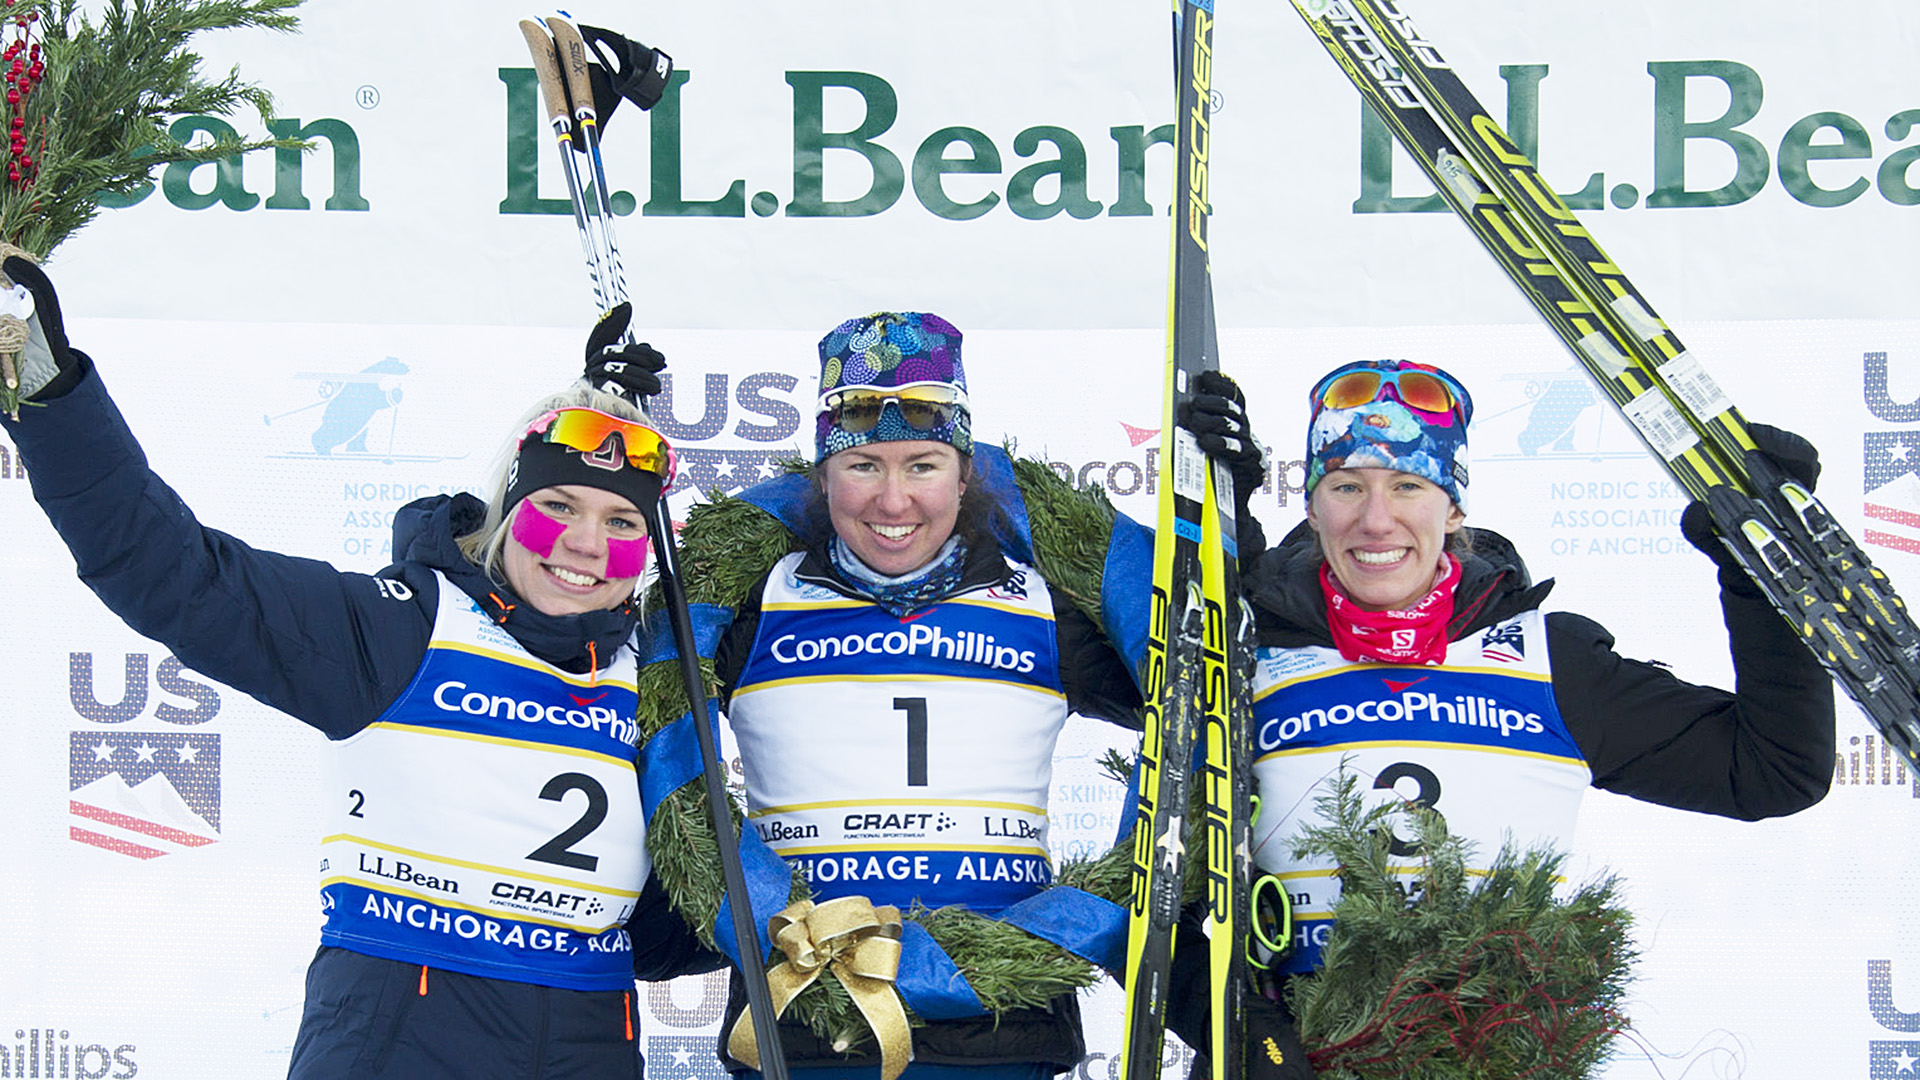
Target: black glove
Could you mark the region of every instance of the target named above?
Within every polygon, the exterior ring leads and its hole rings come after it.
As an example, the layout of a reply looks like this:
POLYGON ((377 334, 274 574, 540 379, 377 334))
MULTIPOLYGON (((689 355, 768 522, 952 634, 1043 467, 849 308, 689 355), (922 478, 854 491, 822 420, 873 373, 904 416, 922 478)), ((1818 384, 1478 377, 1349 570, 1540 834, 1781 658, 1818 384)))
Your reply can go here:
MULTIPOLYGON (((1748 425, 1749 432, 1758 449, 1784 473, 1812 491, 1822 470, 1817 449, 1806 439, 1792 432, 1763 424, 1753 423, 1748 425)), ((1757 591, 1747 574, 1723 542, 1713 525, 1706 503, 1695 500, 1685 508, 1680 523, 1682 533, 1690 543, 1711 558, 1720 569, 1721 586, 1757 591)))
POLYGON ((1262 449, 1252 435, 1246 414, 1244 394, 1231 378, 1217 371, 1200 372, 1192 384, 1193 395, 1182 407, 1176 423, 1196 436, 1199 447, 1213 458, 1227 465, 1233 478, 1239 560, 1243 569, 1250 566, 1265 547, 1264 529, 1250 510, 1252 496, 1267 482, 1266 465, 1262 449))
POLYGON ((14 283, 27 289, 33 298, 34 316, 28 320, 29 338, 20 359, 20 393, 23 398, 43 397, 49 399, 64 393, 77 383, 84 371, 79 355, 70 347, 64 328, 58 297, 51 282, 36 264, 21 256, 10 256, 0 263, 0 270, 14 283))
POLYGON ((1255 994, 1248 994, 1245 1005, 1249 1044, 1244 1052, 1248 1080, 1310 1080, 1314 1075, 1292 1019, 1280 1004, 1255 994))
MULTIPOLYGON (((1249 991, 1244 1004, 1245 1032, 1244 1061, 1247 1080, 1312 1080, 1314 1074, 1291 1018, 1283 1006, 1249 991)), ((1196 1049, 1188 1080, 1207 1080, 1212 1070, 1209 1056, 1205 1049, 1196 1049)))
POLYGON ((595 326, 589 337, 585 352, 586 357, 585 378, 594 387, 622 396, 637 405, 644 404, 644 399, 661 393, 662 385, 658 374, 667 366, 664 355, 647 343, 621 343, 631 321, 632 305, 623 301, 607 312, 595 326))
POLYGON ((633 101, 642 110, 650 110, 665 94, 673 68, 671 56, 611 31, 585 25, 578 25, 583 40, 594 52, 599 63, 587 66, 599 126, 603 132, 621 99, 633 101))
POLYGON ((1231 378, 1216 370, 1199 373, 1193 382, 1191 398, 1183 406, 1177 423, 1196 436, 1201 449, 1228 466, 1234 477, 1237 497, 1244 490, 1249 494, 1266 483, 1266 470, 1262 450, 1252 435, 1246 414, 1244 394, 1231 378))

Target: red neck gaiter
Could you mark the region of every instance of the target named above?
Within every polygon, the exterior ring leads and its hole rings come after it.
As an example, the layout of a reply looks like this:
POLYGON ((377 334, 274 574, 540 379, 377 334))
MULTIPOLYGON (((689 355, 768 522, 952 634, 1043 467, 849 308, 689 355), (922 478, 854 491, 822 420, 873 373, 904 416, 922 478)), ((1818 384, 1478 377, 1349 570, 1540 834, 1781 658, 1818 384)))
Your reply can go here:
POLYGON ((1426 596, 1409 609, 1374 612, 1363 610, 1340 591, 1328 565, 1322 564, 1319 577, 1322 591, 1326 600, 1330 630, 1338 651, 1347 661, 1364 659, 1403 664, 1435 664, 1443 661, 1448 645, 1446 631, 1454 609, 1455 590, 1463 572, 1459 561, 1449 554, 1447 574, 1426 596))

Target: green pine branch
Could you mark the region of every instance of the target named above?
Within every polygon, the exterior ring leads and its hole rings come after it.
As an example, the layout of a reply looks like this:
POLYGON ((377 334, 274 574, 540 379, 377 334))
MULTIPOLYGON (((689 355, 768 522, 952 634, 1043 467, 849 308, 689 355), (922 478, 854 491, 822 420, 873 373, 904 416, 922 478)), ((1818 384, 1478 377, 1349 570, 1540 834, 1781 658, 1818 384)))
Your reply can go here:
POLYGON ((8 115, 21 115, 33 164, 31 183, 10 183, 0 171, 0 238, 42 259, 97 216, 102 194, 128 194, 148 181, 154 169, 167 164, 217 162, 263 148, 305 148, 299 140, 226 138, 190 148, 168 132, 174 121, 192 115, 231 116, 244 107, 256 112, 264 124, 272 118, 272 99, 266 90, 241 78, 237 68, 214 80, 201 73, 202 58, 188 47, 195 34, 218 30, 258 28, 286 32, 296 29, 298 0, 110 0, 96 21, 80 10, 79 0, 23 0, 6 10, 11 17, 40 12, 37 28, 45 60, 44 80, 8 115))
POLYGON ((1622 1008, 1637 955, 1629 938, 1632 919, 1611 876, 1568 889, 1561 878, 1565 856, 1545 847, 1522 852, 1507 843, 1483 876, 1468 871, 1471 845, 1450 833, 1439 812, 1399 803, 1364 810, 1354 774, 1344 771, 1316 801, 1324 825, 1304 827, 1294 845, 1295 858, 1324 854, 1337 862, 1342 891, 1318 976, 1290 980, 1287 995, 1316 1074, 1331 1080, 1511 1080, 1522 1077, 1580 1080, 1597 1074, 1628 1022, 1622 1008), (1419 843, 1412 876, 1396 871, 1409 861, 1390 852, 1395 824, 1419 843))
MULTIPOLYGON (((207 31, 256 28, 287 32, 296 29, 298 0, 108 0, 96 21, 81 10, 79 0, 11 0, 0 23, 0 48, 17 40, 40 46, 37 54, 20 54, 42 64, 37 81, 4 105, 5 129, 25 141, 0 167, 0 239, 41 261, 98 215, 103 196, 131 194, 148 181, 155 168, 174 163, 226 162, 262 148, 306 148, 296 139, 223 137, 198 146, 185 146, 169 133, 175 120, 194 115, 230 116, 245 106, 267 123, 272 117, 271 95, 233 70, 214 80, 201 73, 201 57, 187 48, 193 36, 207 31)), ((18 411, 18 393, 0 383, 0 410, 18 411)))

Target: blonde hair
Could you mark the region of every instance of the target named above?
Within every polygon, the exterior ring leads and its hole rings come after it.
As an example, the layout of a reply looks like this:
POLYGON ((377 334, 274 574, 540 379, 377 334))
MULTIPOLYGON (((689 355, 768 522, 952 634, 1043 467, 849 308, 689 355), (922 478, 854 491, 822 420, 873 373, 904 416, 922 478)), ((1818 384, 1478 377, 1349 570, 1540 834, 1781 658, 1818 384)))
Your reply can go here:
POLYGON ((642 409, 623 397, 597 389, 582 380, 568 388, 538 401, 525 412, 513 428, 514 433, 501 448, 489 473, 486 512, 480 528, 455 539, 467 559, 484 570, 496 584, 504 581, 501 559, 510 530, 505 500, 511 467, 516 457, 522 436, 529 424, 545 413, 568 408, 588 408, 652 426, 652 421, 642 409))

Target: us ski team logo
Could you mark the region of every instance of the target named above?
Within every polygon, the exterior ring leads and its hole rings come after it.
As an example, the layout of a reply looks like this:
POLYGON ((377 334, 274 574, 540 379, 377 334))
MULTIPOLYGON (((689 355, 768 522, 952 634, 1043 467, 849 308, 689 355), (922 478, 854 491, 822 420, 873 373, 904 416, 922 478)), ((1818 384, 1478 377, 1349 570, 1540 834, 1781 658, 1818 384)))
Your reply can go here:
POLYGON ((1525 634, 1518 622, 1514 621, 1490 627, 1483 636, 1481 644, 1483 655, 1486 659, 1510 662, 1517 662, 1524 659, 1525 634))
POLYGON ((70 738, 69 839, 143 861, 212 844, 219 840, 220 794, 220 739, 215 733, 72 731, 70 738))

